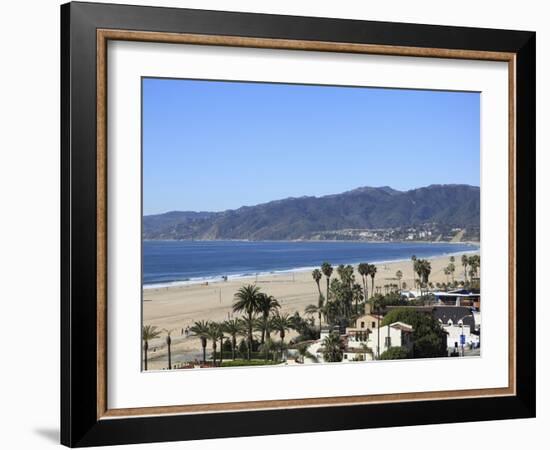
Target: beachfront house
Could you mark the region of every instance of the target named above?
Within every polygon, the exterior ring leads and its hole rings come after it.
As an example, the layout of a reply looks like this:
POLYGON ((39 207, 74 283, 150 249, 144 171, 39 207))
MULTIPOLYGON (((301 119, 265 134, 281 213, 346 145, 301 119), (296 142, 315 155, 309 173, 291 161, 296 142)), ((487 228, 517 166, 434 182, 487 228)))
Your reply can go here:
POLYGON ((371 331, 376 329, 383 319, 383 315, 379 315, 374 313, 368 313, 361 316, 356 319, 354 327, 347 327, 345 333, 347 335, 355 333, 360 333, 369 330, 371 331))
POLYGON ((372 330, 356 328, 354 329, 348 329, 346 351, 344 355, 344 360, 357 360, 357 354, 364 354, 365 361, 376 357, 378 350, 380 354, 392 347, 404 347, 411 350, 413 342, 412 337, 413 327, 402 322, 396 322, 389 325, 381 326, 379 330, 375 328, 372 330))
POLYGON ((439 322, 444 331, 448 332, 447 339, 447 346, 450 350, 455 348, 455 342, 460 348, 462 340, 461 335, 464 335, 465 346, 479 346, 480 341, 481 319, 481 313, 474 308, 463 306, 433 305, 435 306, 413 306, 399 307, 389 306, 386 308, 390 311, 396 308, 405 309, 411 309, 431 315, 435 319, 439 322))
POLYGON ((481 316, 478 312, 466 307, 439 307, 434 310, 433 315, 439 322, 444 330, 447 332, 447 346, 449 350, 453 350, 462 346, 469 346, 478 347, 480 342, 480 322, 481 316))

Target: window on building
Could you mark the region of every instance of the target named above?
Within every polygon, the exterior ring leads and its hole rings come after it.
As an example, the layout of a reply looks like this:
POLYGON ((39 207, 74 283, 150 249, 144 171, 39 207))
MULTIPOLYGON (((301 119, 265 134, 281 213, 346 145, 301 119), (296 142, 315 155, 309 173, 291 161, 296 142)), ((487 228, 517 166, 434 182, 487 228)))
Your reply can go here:
POLYGON ((373 321, 372 324, 372 328, 376 328, 376 322, 373 321))
POLYGON ((366 322, 362 321, 360 326, 361 328, 365 328, 365 323, 366 322))

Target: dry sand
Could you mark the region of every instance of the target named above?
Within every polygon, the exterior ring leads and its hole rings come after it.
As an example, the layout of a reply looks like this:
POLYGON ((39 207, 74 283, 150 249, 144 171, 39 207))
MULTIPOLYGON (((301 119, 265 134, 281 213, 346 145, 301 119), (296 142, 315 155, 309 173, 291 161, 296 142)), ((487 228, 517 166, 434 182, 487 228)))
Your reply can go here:
MULTIPOLYGON (((305 307, 310 304, 318 304, 318 290, 309 270, 245 278, 231 279, 225 282, 211 282, 207 284, 192 284, 153 289, 144 289, 143 294, 143 317, 144 325, 153 325, 163 329, 172 330, 172 358, 174 362, 200 358, 200 341, 193 337, 186 338, 182 331, 196 321, 201 320, 223 321, 232 316, 232 305, 235 292, 245 284, 255 284, 268 294, 278 299, 282 311, 292 314, 297 311, 303 314, 305 307)), ((403 276, 402 280, 409 289, 413 286, 413 262, 409 260, 377 265, 377 272, 374 284, 383 288, 384 285, 397 283, 396 272, 401 269, 403 276)), ((149 369, 159 369, 166 366, 166 350, 163 337, 150 341, 149 369)), ((430 259, 432 269, 429 280, 434 283, 448 281, 443 271, 449 262, 449 256, 430 259)), ((455 256, 455 280, 463 280, 463 271, 460 262, 460 254, 455 256)), ((321 288, 324 293, 326 289, 326 277, 321 279, 321 288)), ((369 296, 371 288, 370 276, 368 280, 369 296)), ((356 280, 361 280, 360 275, 356 272, 356 280)), ((335 270, 333 276, 337 275, 335 270)))

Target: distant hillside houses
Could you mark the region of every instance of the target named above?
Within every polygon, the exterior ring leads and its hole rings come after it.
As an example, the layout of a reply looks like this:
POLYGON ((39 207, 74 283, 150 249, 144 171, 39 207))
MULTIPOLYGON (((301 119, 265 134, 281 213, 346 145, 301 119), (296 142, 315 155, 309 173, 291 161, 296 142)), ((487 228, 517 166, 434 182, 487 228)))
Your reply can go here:
POLYGON ((228 239, 267 240, 363 240, 386 241, 418 240, 429 241, 479 241, 480 209, 480 187, 465 185, 432 185, 407 191, 399 191, 386 187, 363 187, 342 193, 317 197, 312 196, 294 197, 218 212, 175 211, 143 217, 143 239, 166 239, 171 240, 196 239, 205 240, 228 239))

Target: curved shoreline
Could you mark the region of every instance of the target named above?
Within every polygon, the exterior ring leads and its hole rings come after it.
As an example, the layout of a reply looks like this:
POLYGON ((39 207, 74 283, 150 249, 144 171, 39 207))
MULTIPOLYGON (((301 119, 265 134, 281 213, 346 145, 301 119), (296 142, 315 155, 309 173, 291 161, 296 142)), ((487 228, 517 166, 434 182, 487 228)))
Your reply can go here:
MULTIPOLYGON (((212 276, 197 277, 184 280, 180 280, 143 284, 143 290, 160 289, 173 287, 177 287, 193 285, 199 285, 207 283, 217 283, 226 282, 223 278, 224 274, 210 275, 212 276)), ((319 267, 318 265, 313 266, 297 267, 285 269, 275 269, 267 271, 250 272, 233 274, 227 274, 227 280, 232 280, 247 279, 282 274, 287 274, 307 272, 319 267)), ((454 256, 459 256, 463 254, 474 254, 480 251, 479 244, 475 249, 465 250, 459 252, 443 253, 439 253, 432 255, 422 256, 423 259, 435 259, 454 256)), ((391 264, 409 261, 411 258, 400 258, 396 259, 392 259, 373 261, 368 261, 372 264, 391 264)), ((351 261, 347 263, 355 266, 363 261, 351 261)), ((477 244, 469 243, 470 246, 474 246, 477 244)), ((454 243, 457 244, 466 244, 464 243, 454 243)))

